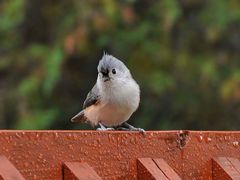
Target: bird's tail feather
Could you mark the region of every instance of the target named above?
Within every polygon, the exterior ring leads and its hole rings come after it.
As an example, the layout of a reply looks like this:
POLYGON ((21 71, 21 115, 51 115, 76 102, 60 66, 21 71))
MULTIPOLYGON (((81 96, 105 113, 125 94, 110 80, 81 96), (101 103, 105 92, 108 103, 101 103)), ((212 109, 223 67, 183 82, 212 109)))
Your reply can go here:
POLYGON ((87 119, 86 118, 84 115, 84 110, 83 110, 77 114, 72 118, 71 117, 71 122, 86 122, 87 119))

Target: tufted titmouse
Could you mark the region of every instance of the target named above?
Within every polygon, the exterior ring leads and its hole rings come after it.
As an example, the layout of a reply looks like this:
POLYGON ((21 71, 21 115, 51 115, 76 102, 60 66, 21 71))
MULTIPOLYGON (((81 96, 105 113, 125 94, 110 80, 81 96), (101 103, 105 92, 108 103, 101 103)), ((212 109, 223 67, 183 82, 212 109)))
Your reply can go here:
POLYGON ((131 130, 144 132, 144 130, 140 128, 136 128, 125 122, 131 117, 132 113, 136 111, 139 105, 140 99, 140 90, 138 85, 132 76, 129 70, 124 63, 119 60, 111 55, 105 53, 100 61, 97 68, 98 72, 97 82, 92 89, 88 94, 86 99, 83 105, 83 110, 76 115, 70 120, 73 122, 87 122, 94 126, 101 126, 96 130, 115 130, 115 128, 121 130, 131 130))

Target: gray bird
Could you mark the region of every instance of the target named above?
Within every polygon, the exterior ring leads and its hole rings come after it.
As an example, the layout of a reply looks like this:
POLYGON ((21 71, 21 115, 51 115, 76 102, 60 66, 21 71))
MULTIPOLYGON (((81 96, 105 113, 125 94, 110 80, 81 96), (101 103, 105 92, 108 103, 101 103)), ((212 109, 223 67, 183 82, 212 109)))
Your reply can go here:
POLYGON ((98 71, 98 75, 96 83, 92 89, 88 94, 86 99, 83 105, 83 110, 76 115, 70 120, 73 122, 85 122, 89 123, 94 126, 101 126, 96 130, 129 130, 145 132, 140 128, 136 128, 126 122, 130 117, 137 109, 139 105, 140 99, 140 90, 138 85, 132 76, 129 70, 124 63, 111 55, 104 53, 103 57, 99 62, 97 69, 98 71))

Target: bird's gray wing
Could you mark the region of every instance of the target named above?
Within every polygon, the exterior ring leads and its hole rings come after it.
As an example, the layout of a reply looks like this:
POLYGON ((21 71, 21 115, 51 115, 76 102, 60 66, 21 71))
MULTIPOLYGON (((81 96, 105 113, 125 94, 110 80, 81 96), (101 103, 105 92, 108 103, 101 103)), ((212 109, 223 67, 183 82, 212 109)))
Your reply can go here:
POLYGON ((87 97, 84 102, 83 107, 83 109, 85 109, 90 106, 95 104, 98 103, 100 96, 99 97, 99 92, 97 88, 96 84, 95 84, 91 91, 88 93, 87 97))
POLYGON ((85 109, 90 106, 95 104, 98 103, 100 97, 98 91, 96 84, 95 84, 91 91, 88 93, 87 97, 84 102, 83 106, 83 110, 76 115, 70 120, 73 122, 86 122, 87 120, 85 116, 84 115, 84 109, 85 109))

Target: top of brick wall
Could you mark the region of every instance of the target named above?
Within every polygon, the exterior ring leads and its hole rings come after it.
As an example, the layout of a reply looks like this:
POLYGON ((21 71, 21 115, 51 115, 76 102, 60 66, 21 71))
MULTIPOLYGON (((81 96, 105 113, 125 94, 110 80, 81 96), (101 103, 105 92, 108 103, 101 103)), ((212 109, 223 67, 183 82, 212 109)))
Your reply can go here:
MULTIPOLYGON (((111 132, 95 131, 57 131, 59 130, 50 131, 0 130, 0 156, 5 156, 22 175, 25 179, 61 179, 63 176, 63 162, 84 162, 94 169, 98 175, 104 179, 137 179, 137 158, 162 158, 182 179, 191 179, 199 177, 209 180, 212 176, 212 158, 220 156, 224 156, 240 158, 240 131, 149 131, 144 135, 137 132, 129 132, 115 131, 111 132)), ((0 169, 0 180, 1 178, 1 167, 0 169)))

